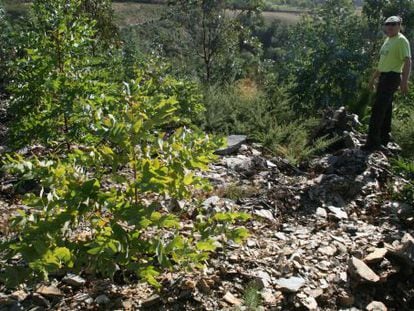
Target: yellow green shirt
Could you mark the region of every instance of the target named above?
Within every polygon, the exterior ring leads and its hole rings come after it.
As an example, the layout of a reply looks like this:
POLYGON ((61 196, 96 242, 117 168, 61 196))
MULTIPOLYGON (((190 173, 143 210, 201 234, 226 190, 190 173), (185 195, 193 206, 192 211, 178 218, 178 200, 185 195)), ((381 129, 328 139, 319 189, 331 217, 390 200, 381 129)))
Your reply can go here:
POLYGON ((380 58, 379 63, 377 69, 381 72, 394 72, 401 73, 403 68, 404 62, 407 57, 411 58, 411 51, 409 42, 403 34, 399 33, 399 34, 391 38, 387 38, 381 48, 380 53, 380 58))

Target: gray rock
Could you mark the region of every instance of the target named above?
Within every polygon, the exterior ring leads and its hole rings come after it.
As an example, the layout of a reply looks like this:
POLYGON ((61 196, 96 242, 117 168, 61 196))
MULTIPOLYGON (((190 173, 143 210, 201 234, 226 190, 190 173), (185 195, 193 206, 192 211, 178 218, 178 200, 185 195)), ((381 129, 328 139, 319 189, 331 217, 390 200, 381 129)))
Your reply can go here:
POLYGON ((87 301, 87 300, 92 298, 89 294, 83 293, 77 293, 73 298, 75 301, 80 302, 87 301))
POLYGON ((34 304, 48 308, 52 307, 51 306, 51 303, 44 297, 40 294, 36 293, 34 293, 31 298, 34 304))
POLYGON ((405 203, 401 203, 403 204, 399 204, 398 208, 397 215, 401 222, 405 223, 406 225, 413 226, 414 224, 414 210, 413 206, 410 205, 405 203))
POLYGON ((353 295, 349 293, 344 292, 340 294, 339 294, 337 298, 337 301, 340 306, 347 307, 351 307, 355 302, 355 298, 353 295))
POLYGON ((246 142, 247 138, 247 136, 243 135, 232 135, 227 137, 227 143, 226 147, 220 149, 215 152, 218 155, 229 155, 234 153, 238 151, 242 144, 246 142))
POLYGON ((110 301, 110 299, 104 294, 102 294, 100 295, 95 298, 95 302, 99 305, 105 305, 109 303, 110 301))
POLYGON ((83 286, 86 282, 86 280, 79 276, 74 274, 69 273, 66 277, 64 277, 62 281, 67 284, 72 286, 79 287, 83 286))
POLYGON ((326 210, 323 208, 317 208, 316 213, 317 216, 323 218, 327 218, 328 215, 326 210))
POLYGON ((263 271, 259 270, 254 273, 256 280, 260 288, 268 288, 272 283, 271 276, 265 271, 263 271))
POLYGON ((414 268, 414 238, 408 233, 406 233, 403 237, 401 241, 401 245, 395 249, 391 249, 390 252, 394 255, 400 258, 408 267, 413 268, 414 268))
POLYGON ((206 210, 216 206, 220 200, 221 199, 217 196, 211 196, 202 203, 202 207, 206 210))
POLYGON ((324 255, 329 256, 334 256, 337 252, 337 248, 334 246, 324 246, 326 247, 321 247, 318 249, 318 253, 319 252, 324 255))
POLYGON ((388 252, 386 248, 376 248, 374 251, 369 254, 364 258, 364 262, 369 263, 376 263, 382 261, 387 253, 388 252))
POLYGON ((286 234, 282 232, 277 232, 273 235, 280 240, 285 241, 287 240, 286 234))
POLYGON ((348 217, 347 213, 340 208, 332 206, 328 206, 327 209, 332 213, 335 218, 340 220, 344 219, 348 219, 348 217))
POLYGON ((17 300, 18 301, 23 301, 27 298, 29 294, 22 290, 16 290, 18 291, 14 291, 11 295, 11 297, 17 300))
POLYGON ((357 257, 352 257, 352 258, 349 262, 349 270, 350 274, 356 277, 365 282, 370 282, 375 283, 379 281, 380 279, 378 275, 369 267, 362 261, 356 258, 357 257))
POLYGON ((39 294, 48 297, 59 297, 63 296, 63 294, 57 287, 53 286, 47 286, 41 285, 35 292, 39 294))
POLYGON ((304 297, 301 301, 302 305, 308 310, 310 311, 314 311, 318 310, 318 304, 315 298, 313 297, 304 297))
POLYGON ((351 131, 350 133, 346 133, 343 139, 344 139, 344 143, 346 147, 346 148, 353 149, 360 147, 360 145, 361 145, 359 141, 351 131))
POLYGON ((122 304, 123 310, 133 310, 134 308, 134 303, 133 299, 129 299, 122 301, 122 304))
POLYGON ((345 108, 343 107, 336 110, 332 110, 327 112, 321 121, 319 125, 311 136, 312 141, 322 137, 334 138, 335 136, 335 141, 328 146, 329 150, 338 150, 342 149, 346 147, 346 138, 349 133, 356 133, 355 129, 360 123, 357 115, 348 113, 345 108))
POLYGON ((259 216, 260 217, 264 218, 271 221, 275 221, 275 219, 272 212, 271 211, 262 209, 263 210, 256 210, 254 211, 255 215, 259 216))
POLYGON ((225 301, 230 304, 236 306, 240 306, 242 304, 241 300, 237 298, 232 294, 229 292, 227 292, 223 298, 224 300, 225 301))
POLYGON ((264 158, 256 156, 248 157, 243 155, 239 155, 236 157, 230 157, 224 159, 225 164, 229 169, 234 171, 240 174, 244 175, 244 177, 250 177, 262 171, 267 169, 267 162, 264 158))
POLYGON ((301 277, 292 277, 288 278, 281 278, 277 280, 276 279, 276 284, 280 287, 282 291, 289 292, 295 292, 299 291, 299 289, 305 285, 306 281, 301 277))

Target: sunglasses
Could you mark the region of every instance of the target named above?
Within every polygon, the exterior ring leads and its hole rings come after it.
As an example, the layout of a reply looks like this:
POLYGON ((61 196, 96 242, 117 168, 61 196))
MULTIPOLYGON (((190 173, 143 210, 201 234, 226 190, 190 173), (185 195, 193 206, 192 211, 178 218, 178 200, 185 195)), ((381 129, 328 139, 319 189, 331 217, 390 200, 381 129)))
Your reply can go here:
POLYGON ((385 23, 385 26, 396 26, 400 24, 396 22, 391 22, 389 23, 385 23))

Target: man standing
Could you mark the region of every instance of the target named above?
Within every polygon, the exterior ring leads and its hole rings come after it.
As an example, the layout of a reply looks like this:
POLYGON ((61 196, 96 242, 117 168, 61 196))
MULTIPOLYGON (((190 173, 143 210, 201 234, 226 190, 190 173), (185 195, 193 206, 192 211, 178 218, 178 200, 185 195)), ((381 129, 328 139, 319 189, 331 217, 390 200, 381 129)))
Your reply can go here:
POLYGON ((372 110, 367 141, 363 149, 370 151, 381 149, 381 145, 386 146, 390 140, 393 97, 399 86, 402 94, 407 94, 408 90, 408 84, 411 68, 411 54, 410 45, 406 37, 400 33, 402 20, 399 16, 391 16, 385 22, 385 32, 387 37, 380 51, 380 58, 379 63, 370 81, 370 90, 379 77, 375 100, 372 110))

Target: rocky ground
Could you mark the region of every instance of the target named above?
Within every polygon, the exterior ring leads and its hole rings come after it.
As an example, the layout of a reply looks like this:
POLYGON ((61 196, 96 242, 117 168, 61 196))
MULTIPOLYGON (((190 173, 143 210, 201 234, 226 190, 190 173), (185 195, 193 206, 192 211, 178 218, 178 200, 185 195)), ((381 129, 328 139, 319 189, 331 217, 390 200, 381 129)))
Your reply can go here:
MULTIPOLYGON (((414 310, 414 245, 413 230, 407 225, 412 215, 405 212, 409 207, 391 200, 389 187, 397 188, 406 181, 391 173, 389 159, 398 150, 395 146, 370 154, 359 149, 364 137, 355 130, 357 119, 341 109, 328 115, 314 136, 339 135, 339 139, 331 147, 328 153, 296 168, 283 159, 265 156, 260 146, 246 142, 244 137, 231 137, 228 148, 220 151, 220 160, 210 166, 210 170, 203 174, 214 186, 214 191, 205 198, 203 206, 207 211, 238 210, 248 212, 254 216, 246 225, 251 235, 244 245, 228 243, 210 259, 204 271, 165 273, 162 277, 163 290, 158 293, 146 284, 135 282, 127 283, 123 280, 104 280, 85 275, 56 275, 48 284, 40 284, 34 287, 24 286, 14 291, 3 289, 0 294, 0 310, 147 310, 409 310, 414 310)), ((11 182, 2 184, 3 198, 0 205, 3 234, 7 233, 6 217, 19 206, 8 193, 11 182)), ((191 230, 191 219, 182 224, 182 231, 191 230)), ((190 210, 192 202, 180 202, 190 210)))

